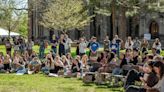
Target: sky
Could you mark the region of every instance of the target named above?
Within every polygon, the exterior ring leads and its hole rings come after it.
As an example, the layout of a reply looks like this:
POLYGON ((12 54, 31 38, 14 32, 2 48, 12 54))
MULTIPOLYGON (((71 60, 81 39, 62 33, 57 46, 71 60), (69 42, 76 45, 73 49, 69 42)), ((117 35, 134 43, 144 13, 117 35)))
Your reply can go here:
POLYGON ((16 0, 16 2, 18 6, 16 7, 20 8, 24 8, 27 7, 27 0, 16 0))

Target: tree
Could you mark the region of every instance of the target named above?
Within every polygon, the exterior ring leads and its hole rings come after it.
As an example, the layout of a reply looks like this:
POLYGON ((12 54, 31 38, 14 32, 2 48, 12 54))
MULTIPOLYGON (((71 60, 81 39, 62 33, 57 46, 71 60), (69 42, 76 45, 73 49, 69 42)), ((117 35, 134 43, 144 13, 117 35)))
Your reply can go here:
POLYGON ((28 23, 27 25, 28 21, 28 17, 27 14, 23 14, 20 19, 20 22, 17 29, 19 29, 16 31, 22 35, 22 36, 27 37, 28 35, 28 23))
POLYGON ((78 29, 82 29, 86 26, 91 22, 91 18, 94 16, 90 16, 88 15, 88 11, 85 7, 83 0, 51 0, 51 2, 47 4, 47 9, 45 9, 44 13, 43 11, 42 20, 41 19, 40 24, 47 28, 58 30, 62 31, 64 33, 68 31, 69 30, 78 29))
POLYGON ((10 37, 10 32, 12 31, 16 31, 18 27, 21 16, 24 12, 24 11, 17 10, 17 9, 19 6, 19 4, 22 4, 22 1, 14 0, 0 0, 0 16, 1 14, 0 20, 1 24, 0 22, 0 27, 2 27, 8 30, 9 31, 9 35, 10 37))

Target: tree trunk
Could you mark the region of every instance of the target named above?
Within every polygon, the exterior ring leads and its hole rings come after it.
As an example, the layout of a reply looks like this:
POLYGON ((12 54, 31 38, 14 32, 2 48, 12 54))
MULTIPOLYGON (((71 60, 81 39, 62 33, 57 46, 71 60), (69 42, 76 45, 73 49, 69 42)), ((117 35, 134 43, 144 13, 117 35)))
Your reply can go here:
POLYGON ((112 17, 112 31, 113 35, 111 35, 113 39, 114 35, 116 35, 117 34, 116 29, 116 24, 115 26, 116 22, 116 11, 115 7, 116 9, 115 5, 115 3, 116 5, 115 0, 113 0, 112 3, 112 15, 111 13, 112 17))
POLYGON ((8 32, 9 30, 8 38, 9 36, 9 40, 10 38, 11 30, 9 28, 8 32))
POLYGON ((125 12, 126 14, 126 8, 121 6, 120 9, 119 22, 119 30, 118 34, 119 32, 119 37, 123 40, 125 41, 127 36, 127 24, 126 17, 125 12))
MULTIPOLYGON (((32 29, 33 23, 32 24, 33 18, 33 11, 28 10, 28 40, 32 39, 33 40, 34 40, 33 33, 32 35, 32 31, 33 27, 32 29)), ((28 5, 29 9, 33 9, 32 8, 30 0, 28 0, 28 5)))

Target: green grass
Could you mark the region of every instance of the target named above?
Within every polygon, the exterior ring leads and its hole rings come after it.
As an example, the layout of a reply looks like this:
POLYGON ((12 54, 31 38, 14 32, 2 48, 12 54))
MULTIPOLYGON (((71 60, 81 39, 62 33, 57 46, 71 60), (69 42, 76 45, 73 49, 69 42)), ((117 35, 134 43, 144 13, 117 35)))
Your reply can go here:
POLYGON ((105 86, 97 86, 93 84, 92 84, 88 86, 87 84, 87 86, 82 83, 82 80, 80 80, 73 78, 62 78, 46 77, 46 76, 41 74, 33 75, 26 75, 20 76, 12 74, 1 74, 0 77, 0 92, 123 92, 123 88, 108 88, 105 86))

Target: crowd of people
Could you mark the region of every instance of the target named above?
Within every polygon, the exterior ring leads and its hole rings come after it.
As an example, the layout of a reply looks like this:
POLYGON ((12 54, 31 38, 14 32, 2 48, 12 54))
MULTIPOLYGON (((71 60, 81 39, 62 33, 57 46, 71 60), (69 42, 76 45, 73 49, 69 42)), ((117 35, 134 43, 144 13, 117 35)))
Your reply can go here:
POLYGON ((85 76, 85 72, 100 72, 111 73, 114 75, 123 75, 127 76, 126 81, 124 88, 129 92, 164 92, 164 63, 163 65, 164 60, 163 56, 160 55, 161 51, 161 44, 159 38, 155 39, 155 41, 152 46, 148 44, 150 43, 144 38, 141 42, 138 38, 133 39, 129 36, 125 42, 116 35, 115 35, 114 39, 110 41, 108 36, 105 37, 103 45, 104 51, 99 51, 100 45, 96 37, 92 37, 88 42, 85 37, 81 37, 76 43, 76 54, 77 54, 74 58, 71 53, 71 45, 73 42, 68 36, 67 34, 61 34, 60 37, 53 35, 52 39, 50 42, 46 40, 42 39, 39 43, 40 48, 39 49, 39 53, 36 53, 34 49, 33 50, 34 42, 30 39, 29 41, 25 41, 22 37, 16 38, 11 42, 8 38, 5 42, 6 50, 7 54, 0 52, 0 72, 5 73, 15 73, 20 75, 25 74, 35 74, 41 72, 47 75, 52 76, 58 76, 60 71, 64 73, 62 74, 66 76, 69 75, 73 75, 79 77, 85 76), (123 68, 126 65, 134 65, 138 67, 138 69, 134 69, 129 71, 124 71, 123 68), (133 86, 135 81, 140 81, 143 83, 143 87, 137 87, 133 86), (45 53, 45 49, 50 45, 51 47, 50 53, 45 53), (121 48, 125 48, 125 52, 120 52, 121 48), (11 53, 12 49, 14 49, 14 54, 11 53), (87 54, 87 47, 89 50, 89 54, 87 54), (151 53, 149 52, 149 48, 151 48, 151 53))

